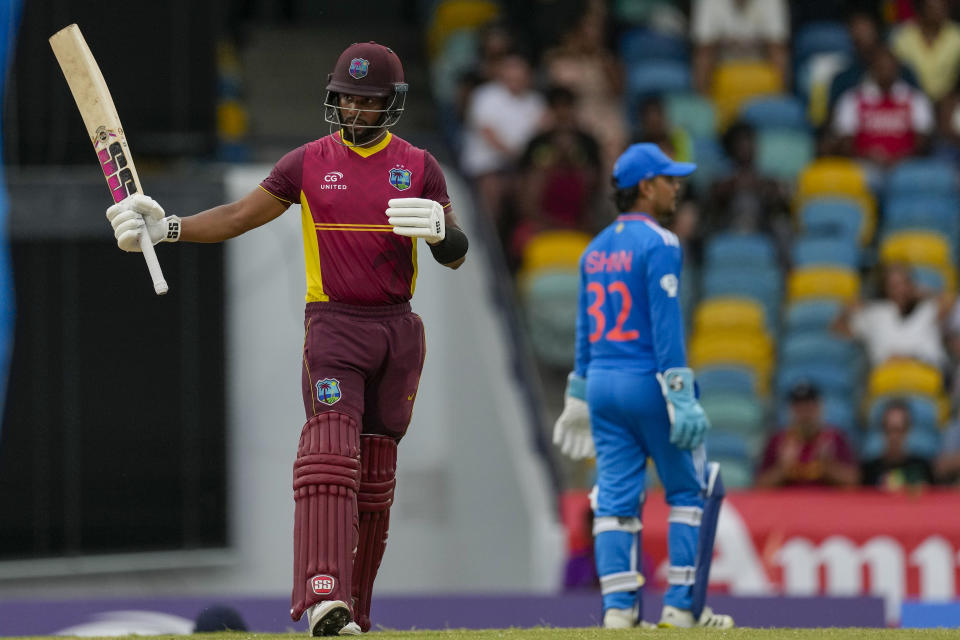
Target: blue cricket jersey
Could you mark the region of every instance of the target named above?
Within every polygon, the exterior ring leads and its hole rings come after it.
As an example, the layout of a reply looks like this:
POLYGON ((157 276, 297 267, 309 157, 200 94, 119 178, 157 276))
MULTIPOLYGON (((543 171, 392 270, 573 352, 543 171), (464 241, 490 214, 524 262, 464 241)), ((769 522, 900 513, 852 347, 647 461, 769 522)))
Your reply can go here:
POLYGON ((677 236, 659 225, 652 217, 641 213, 624 213, 589 243, 580 261, 581 283, 577 327, 575 373, 585 378, 588 368, 621 369, 641 373, 663 372, 671 367, 686 367, 683 325, 679 294, 682 253, 677 236))

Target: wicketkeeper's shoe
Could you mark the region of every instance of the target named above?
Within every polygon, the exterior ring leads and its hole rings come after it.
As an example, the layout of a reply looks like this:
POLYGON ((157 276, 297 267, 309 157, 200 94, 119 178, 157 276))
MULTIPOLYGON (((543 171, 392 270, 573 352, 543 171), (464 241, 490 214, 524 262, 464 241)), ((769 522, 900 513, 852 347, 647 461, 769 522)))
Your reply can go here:
POLYGON ((340 629, 339 634, 340 636, 355 635, 361 635, 362 633, 361 627, 356 622, 350 621, 352 622, 347 623, 344 627, 340 629))
POLYGON ((349 608, 345 602, 337 600, 319 602, 307 610, 309 627, 312 636, 316 637, 323 636, 337 636, 345 626, 351 622, 351 614, 349 608))
POLYGON ((611 608, 604 611, 603 628, 616 629, 632 628, 636 627, 643 628, 656 628, 656 625, 642 620, 637 621, 635 609, 621 609, 611 608))
POLYGON ((734 622, 732 616, 714 613, 709 607, 704 607, 699 621, 695 621, 691 611, 665 605, 657 627, 664 628, 682 628, 705 627, 723 629, 730 629, 734 627, 734 622))

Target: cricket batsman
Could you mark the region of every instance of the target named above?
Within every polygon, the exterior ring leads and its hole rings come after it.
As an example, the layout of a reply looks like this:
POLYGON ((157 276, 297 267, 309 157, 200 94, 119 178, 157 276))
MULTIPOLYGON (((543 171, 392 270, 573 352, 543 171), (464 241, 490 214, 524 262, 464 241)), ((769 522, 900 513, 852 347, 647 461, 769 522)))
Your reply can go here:
POLYGON ((324 108, 330 134, 285 154, 258 188, 236 201, 187 217, 167 216, 156 201, 141 195, 131 197, 106 211, 121 250, 139 252, 139 235, 147 232, 153 242, 220 242, 270 222, 296 202, 301 208, 307 286, 302 366, 302 393, 306 417, 293 466, 294 524, 294 557, 291 617, 298 621, 306 611, 312 636, 349 635, 369 630, 372 587, 385 550, 395 483, 397 445, 408 429, 425 355, 423 324, 410 307, 417 271, 417 238, 423 238, 436 261, 455 270, 464 262, 469 241, 456 222, 441 169, 432 155, 389 132, 402 115, 408 88, 399 56, 384 45, 371 42, 351 44, 339 57, 327 80, 324 108))
POLYGON ((555 425, 554 442, 575 459, 597 454, 597 480, 591 497, 594 514, 595 555, 603 600, 603 626, 609 629, 651 625, 642 620, 640 588, 643 584, 641 542, 646 462, 653 458, 670 506, 668 537, 669 554, 668 587, 659 626, 733 628, 733 620, 704 606, 713 542, 723 489, 717 464, 707 465, 704 439, 709 423, 696 397, 693 372, 687 365, 679 293, 682 252, 677 236, 668 230, 676 211, 681 178, 695 171, 694 164, 673 162, 654 144, 633 144, 619 157, 613 169, 614 197, 620 215, 589 244, 582 257, 575 368, 568 378, 564 408, 555 425))

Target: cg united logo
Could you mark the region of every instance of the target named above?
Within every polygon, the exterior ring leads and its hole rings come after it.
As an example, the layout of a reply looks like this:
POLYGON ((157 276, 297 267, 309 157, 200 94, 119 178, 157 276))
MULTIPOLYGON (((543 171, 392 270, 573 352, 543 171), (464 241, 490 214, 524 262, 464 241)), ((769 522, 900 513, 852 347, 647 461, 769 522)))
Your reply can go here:
POLYGON ((311 586, 314 593, 318 595, 329 595, 335 590, 335 578, 329 575, 321 574, 311 578, 311 586))
POLYGON ((316 382, 316 393, 318 401, 328 405, 332 405, 338 402, 342 396, 339 380, 335 379, 326 378, 316 382))
POLYGON ((369 61, 362 58, 355 58, 351 60, 349 68, 349 75, 356 79, 361 79, 367 76, 369 68, 369 61))
POLYGON ((411 171, 407 169, 398 167, 390 170, 389 175, 389 181, 392 186, 401 191, 408 189, 411 185, 411 171))
POLYGON ((345 190, 349 187, 341 182, 345 176, 340 171, 328 171, 323 178, 323 184, 319 185, 321 190, 345 190))

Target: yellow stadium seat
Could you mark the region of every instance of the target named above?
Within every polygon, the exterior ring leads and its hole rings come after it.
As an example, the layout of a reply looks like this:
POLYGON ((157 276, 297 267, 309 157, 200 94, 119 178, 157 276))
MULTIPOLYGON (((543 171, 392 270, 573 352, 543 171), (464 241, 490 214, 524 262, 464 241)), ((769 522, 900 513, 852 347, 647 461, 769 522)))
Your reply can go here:
POLYGON ((753 299, 723 296, 711 298, 699 304, 696 309, 694 317, 694 329, 695 333, 714 330, 735 330, 750 332, 766 333, 765 312, 763 306, 757 301, 753 299))
POLYGON ((590 235, 582 232, 565 230, 544 231, 532 237, 526 245, 523 252, 521 267, 523 271, 528 272, 546 268, 578 268, 580 257, 592 238, 590 235))
POLYGON ((935 367, 919 361, 903 359, 895 359, 877 366, 870 372, 868 384, 868 397, 875 397, 886 395, 909 394, 920 394, 929 396, 935 399, 939 399, 943 392, 943 381, 940 371, 935 367))
POLYGON ((843 302, 851 302, 859 296, 859 280, 857 275, 853 270, 833 267, 811 267, 793 270, 789 275, 787 290, 788 303, 813 298, 837 300, 843 302))
POLYGON ((721 63, 714 72, 712 80, 711 97, 716 108, 718 127, 722 130, 731 124, 743 103, 756 96, 777 94, 783 92, 783 80, 778 70, 774 65, 764 62, 747 62, 737 61, 721 63))
POLYGON ((872 239, 876 227, 877 203, 869 188, 862 168, 850 159, 833 157, 819 159, 807 166, 798 176, 794 201, 794 212, 799 211, 808 200, 819 197, 838 197, 849 198, 858 204, 864 212, 864 224, 861 230, 861 241, 864 245, 872 239))
POLYGON ((947 238, 938 233, 929 231, 907 230, 892 233, 883 240, 880 250, 880 257, 883 262, 899 262, 937 267, 948 266, 952 265, 951 251, 947 238))
POLYGON ((731 365, 742 366, 753 370, 757 378, 758 389, 762 394, 767 392, 774 361, 773 345, 769 336, 763 333, 750 333, 718 330, 699 332, 692 337, 689 346, 689 363, 692 368, 697 369, 713 365, 731 365))
POLYGON ((487 0, 447 0, 439 3, 434 12, 433 18, 429 26, 427 34, 428 49, 431 59, 435 58, 441 51, 447 37, 452 33, 460 29, 470 29, 477 28, 496 18, 499 14, 499 8, 498 3, 487 0))

